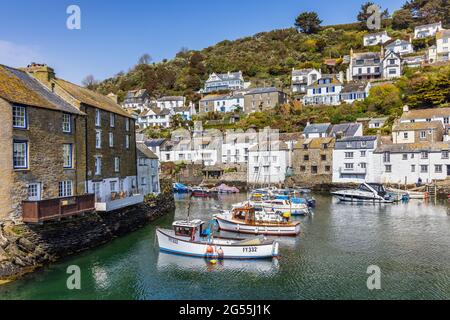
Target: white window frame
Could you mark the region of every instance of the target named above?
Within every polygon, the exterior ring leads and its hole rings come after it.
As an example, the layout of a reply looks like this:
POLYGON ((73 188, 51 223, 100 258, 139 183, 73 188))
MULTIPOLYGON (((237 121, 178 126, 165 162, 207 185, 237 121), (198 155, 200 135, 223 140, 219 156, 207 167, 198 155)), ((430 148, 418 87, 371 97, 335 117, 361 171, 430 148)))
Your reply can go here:
POLYGON ((28 141, 17 140, 13 140, 13 165, 14 169, 22 170, 27 169, 28 169, 29 165, 29 158, 28 154, 29 152, 28 141), (16 148, 19 145, 25 146, 24 150, 20 150, 23 151, 23 155, 21 151, 20 159, 24 158, 23 159, 24 164, 18 165, 16 165, 16 159, 18 159, 16 148))
POLYGON ((130 137, 129 135, 125 135, 125 145, 126 149, 130 149, 130 137))
POLYGON ((63 144, 63 168, 65 169, 69 169, 73 168, 73 145, 71 144, 63 144))
POLYGON ((95 159, 95 175, 101 175, 102 169, 102 157, 98 156, 96 156, 95 159))
POLYGON ((65 133, 71 133, 72 131, 72 117, 70 114, 64 113, 63 112, 62 125, 62 131, 65 133))
POLYGON ((15 105, 12 106, 13 120, 13 128, 22 129, 26 129, 28 128, 28 124, 27 109, 25 106, 15 105), (23 124, 15 124, 17 119, 20 119, 23 124))
POLYGON ((114 147, 114 136, 113 132, 109 132, 109 147, 112 148, 114 147))
POLYGON ((72 197, 73 195, 73 182, 70 180, 66 181, 63 181, 59 182, 59 197, 61 198, 72 197))
POLYGON ((28 201, 40 201, 41 199, 41 183, 32 183, 28 185, 28 201))
POLYGON ((95 139, 96 150, 97 149, 101 149, 102 145, 102 137, 101 130, 96 130, 95 139))
POLYGON ((95 109, 95 125, 98 127, 102 126, 101 125, 101 113, 100 109, 95 109))
POLYGON ((115 157, 114 160, 114 169, 115 173, 119 173, 120 171, 120 159, 119 157, 115 157))
POLYGON ((115 115, 114 113, 110 113, 110 127, 113 128, 115 127, 115 115))

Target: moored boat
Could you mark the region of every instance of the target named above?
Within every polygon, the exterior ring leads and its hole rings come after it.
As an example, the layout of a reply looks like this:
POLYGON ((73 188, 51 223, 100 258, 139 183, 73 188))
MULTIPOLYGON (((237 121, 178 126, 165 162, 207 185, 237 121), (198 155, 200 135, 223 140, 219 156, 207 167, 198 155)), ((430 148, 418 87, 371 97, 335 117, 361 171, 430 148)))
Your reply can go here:
POLYGON ((387 192, 382 184, 372 183, 363 183, 357 189, 339 190, 341 191, 332 192, 332 195, 336 196, 340 201, 345 202, 356 202, 379 203, 391 203, 398 202, 399 198, 397 195, 387 192))
POLYGON ((300 232, 300 222, 293 222, 289 221, 289 215, 280 215, 272 213, 262 212, 257 213, 254 207, 247 205, 246 206, 235 208, 230 211, 215 215, 214 217, 218 223, 220 230, 246 234, 263 235, 286 236, 297 236, 300 232))
POLYGON ((278 242, 260 238, 242 239, 219 237, 212 237, 209 232, 205 232, 205 223, 200 220, 195 220, 191 221, 174 221, 172 230, 158 228, 157 233, 158 243, 161 251, 169 253, 201 258, 218 259, 265 259, 277 257, 279 248, 278 242))
POLYGON ((212 196, 211 195, 211 191, 210 193, 209 189, 200 187, 196 187, 192 189, 192 191, 191 195, 194 197, 202 197, 204 198, 212 196))

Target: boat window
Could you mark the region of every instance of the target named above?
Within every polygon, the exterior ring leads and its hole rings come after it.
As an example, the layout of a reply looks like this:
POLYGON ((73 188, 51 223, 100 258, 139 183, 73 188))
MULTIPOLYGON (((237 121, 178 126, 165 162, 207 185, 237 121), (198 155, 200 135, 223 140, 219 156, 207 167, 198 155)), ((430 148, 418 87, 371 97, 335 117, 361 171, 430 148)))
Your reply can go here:
POLYGON ((372 190, 371 190, 365 185, 361 185, 359 188, 359 190, 364 191, 372 192, 372 190))
POLYGON ((175 227, 175 233, 177 236, 181 236, 190 237, 192 235, 193 229, 194 228, 184 227, 175 227))

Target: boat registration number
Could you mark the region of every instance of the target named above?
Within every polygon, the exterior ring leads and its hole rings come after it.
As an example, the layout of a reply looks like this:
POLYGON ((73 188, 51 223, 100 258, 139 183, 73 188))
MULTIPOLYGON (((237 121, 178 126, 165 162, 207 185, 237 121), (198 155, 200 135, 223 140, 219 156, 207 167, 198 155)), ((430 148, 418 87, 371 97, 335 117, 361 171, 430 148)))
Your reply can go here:
POLYGON ((178 244, 178 240, 174 238, 169 238, 169 241, 175 244, 178 244))
POLYGON ((248 253, 256 253, 257 251, 257 247, 245 247, 244 249, 243 247, 243 252, 248 253))

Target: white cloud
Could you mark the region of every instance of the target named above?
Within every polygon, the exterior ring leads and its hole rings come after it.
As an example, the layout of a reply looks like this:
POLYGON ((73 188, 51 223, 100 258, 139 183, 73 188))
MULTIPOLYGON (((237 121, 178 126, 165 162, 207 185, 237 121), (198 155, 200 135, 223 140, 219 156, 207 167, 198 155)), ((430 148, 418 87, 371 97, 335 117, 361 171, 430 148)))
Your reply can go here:
POLYGON ((40 62, 42 59, 41 55, 38 52, 37 48, 25 45, 18 44, 0 39, 0 64, 7 65, 13 67, 23 67, 27 65, 31 62, 40 62))

